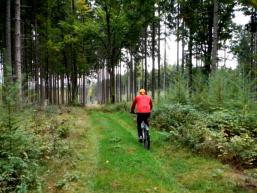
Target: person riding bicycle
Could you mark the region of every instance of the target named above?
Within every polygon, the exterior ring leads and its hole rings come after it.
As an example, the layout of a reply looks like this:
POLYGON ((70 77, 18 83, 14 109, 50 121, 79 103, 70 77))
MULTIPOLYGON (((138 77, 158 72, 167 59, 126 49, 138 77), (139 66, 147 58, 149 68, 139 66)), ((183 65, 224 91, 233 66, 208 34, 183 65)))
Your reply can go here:
POLYGON ((131 108, 131 113, 135 113, 134 111, 136 106, 137 112, 137 124, 138 136, 138 140, 141 144, 142 142, 142 133, 141 124, 144 120, 144 123, 148 126, 149 126, 148 119, 150 116, 152 109, 153 106, 151 97, 147 95, 145 89, 140 89, 139 94, 139 95, 134 98, 131 108))

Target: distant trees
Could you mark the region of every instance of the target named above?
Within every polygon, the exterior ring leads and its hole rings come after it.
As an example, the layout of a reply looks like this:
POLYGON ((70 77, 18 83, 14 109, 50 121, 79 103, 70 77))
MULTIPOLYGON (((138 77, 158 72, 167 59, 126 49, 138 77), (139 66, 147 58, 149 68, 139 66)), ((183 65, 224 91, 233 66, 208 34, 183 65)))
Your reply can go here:
POLYGON ((252 65, 247 69, 254 69, 256 61, 256 2, 251 0, 235 2, 231 0, 194 1, 182 0, 172 1, 168 0, 130 1, 93 1, 69 0, 65 1, 57 0, 0 0, 1 5, 0 26, 0 52, 4 59, 4 79, 5 85, 13 85, 14 81, 18 84, 19 100, 28 101, 40 103, 61 104, 86 104, 92 92, 97 90, 98 101, 104 103, 109 102, 113 103, 123 100, 130 100, 135 95, 139 87, 145 87, 154 98, 162 96, 164 90, 168 89, 167 61, 166 38, 170 32, 176 36, 177 46, 177 62, 174 76, 180 75, 186 78, 189 93, 194 92, 194 72, 197 66, 205 76, 207 82, 209 77, 218 67, 219 62, 218 51, 225 47, 227 40, 231 39, 232 33, 236 28, 232 21, 235 5, 239 4, 245 7, 245 13, 251 15, 251 21, 248 26, 248 32, 240 32, 244 36, 240 38, 239 44, 235 44, 234 49, 240 60, 252 65), (98 82, 94 89, 96 78, 98 82), (93 85, 90 90, 88 84, 93 85), (240 50, 238 46, 245 48, 240 50), (246 52, 250 49, 250 54, 246 52))

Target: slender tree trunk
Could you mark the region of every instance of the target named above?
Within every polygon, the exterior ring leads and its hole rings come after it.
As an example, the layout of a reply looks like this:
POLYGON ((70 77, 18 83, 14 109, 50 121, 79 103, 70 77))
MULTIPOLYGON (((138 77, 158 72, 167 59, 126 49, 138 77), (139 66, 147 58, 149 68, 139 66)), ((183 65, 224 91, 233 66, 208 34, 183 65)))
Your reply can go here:
POLYGON ((134 84, 133 77, 134 79, 133 72, 134 72, 133 69, 134 65, 132 53, 130 51, 130 99, 132 99, 134 95, 134 84))
POLYGON ((39 63, 39 43, 37 35, 38 31, 38 28, 36 18, 35 19, 35 36, 32 38, 36 38, 34 40, 35 58, 35 66, 34 64, 35 68, 35 91, 37 99, 38 104, 40 102, 40 98, 41 94, 40 96, 39 85, 40 80, 39 77, 39 72, 40 68, 39 63))
POLYGON ((134 78, 133 84, 134 90, 133 89, 134 93, 134 98, 137 94, 137 61, 135 57, 134 56, 135 61, 134 59, 134 73, 132 74, 134 74, 133 78, 134 78))
POLYGON ((145 27, 145 32, 144 36, 145 34, 144 47, 145 51, 144 55, 145 59, 144 58, 145 62, 145 66, 144 71, 145 72, 144 79, 144 87, 147 91, 148 89, 147 82, 148 78, 147 73, 148 75, 147 71, 148 67, 147 69, 147 54, 148 56, 147 51, 147 40, 148 38, 147 27, 145 27))
POLYGON ((167 32, 166 19, 166 15, 165 18, 165 25, 164 23, 165 27, 165 32, 164 47, 164 65, 163 80, 163 88, 165 95, 166 98, 166 88, 167 90, 166 86, 167 87, 166 83, 167 81, 166 82, 167 68, 167 32))
POLYGON ((18 100, 20 104, 22 100, 22 80, 21 63, 21 26, 20 28, 21 22, 21 16, 20 18, 21 10, 21 5, 20 0, 15 0, 15 62, 16 72, 15 70, 16 76, 16 81, 18 85, 18 100))
POLYGON ((7 102, 8 88, 11 83, 11 76, 12 58, 12 54, 11 49, 12 44, 11 39, 11 0, 7 0, 6 5, 6 44, 6 52, 4 52, 3 57, 6 58, 2 61, 4 61, 3 68, 3 74, 4 78, 3 91, 2 99, 5 104, 7 102))
POLYGON ((49 92, 48 90, 49 96, 49 104, 53 104, 52 95, 53 87, 52 74, 49 74, 49 92))
POLYGON ((214 7, 213 12, 213 39, 212 44, 213 42, 212 51, 212 69, 214 72, 217 67, 217 61, 218 45, 218 26, 219 28, 218 24, 219 16, 218 10, 219 12, 218 7, 218 0, 213 0, 214 7))
POLYGON ((70 80, 70 74, 67 74, 67 86, 68 84, 67 93, 67 99, 66 100, 68 105, 69 103, 70 105, 71 101, 70 99, 71 99, 70 95, 71 91, 71 87, 70 83, 71 85, 70 80))
POLYGON ((186 46, 185 40, 186 36, 185 35, 185 23, 183 20, 182 27, 183 25, 183 29, 182 44, 182 55, 181 70, 182 74, 184 74, 185 62, 185 44, 186 46))
POLYGON ((188 68, 188 83, 189 95, 191 98, 192 92, 192 84, 193 80, 192 73, 192 56, 193 40, 193 36, 192 31, 190 28, 189 37, 189 42, 188 47, 189 53, 188 68))
MULTIPOLYGON (((86 87, 86 80, 84 72, 82 76, 83 81, 82 85, 83 83, 82 88, 82 99, 83 103, 82 103, 84 107, 86 104, 86 99, 85 101, 86 97, 85 93, 86 87)), ((99 94, 101 92, 99 88, 99 94)))
MULTIPOLYGON (((161 41, 161 18, 158 23, 158 101, 160 97, 161 83, 161 51, 160 47, 161 41)), ((158 7, 158 15, 160 19, 161 17, 160 8, 160 4, 158 7)))
POLYGON ((12 50, 11 33, 11 0, 7 0, 6 11, 6 46, 7 50, 6 55, 7 53, 6 60, 5 69, 4 73, 6 74, 5 76, 6 80, 3 81, 6 81, 8 79, 10 79, 11 74, 8 74, 11 72, 12 60, 12 50))
POLYGON ((152 28, 152 97, 154 100, 155 96, 155 24, 153 21, 152 28))
POLYGON ((104 68, 103 66, 102 73, 102 99, 101 103, 103 104, 106 102, 104 101, 105 95, 105 79, 104 72, 104 68))
POLYGON ((251 13, 251 26, 252 24, 251 31, 251 43, 250 47, 251 51, 250 57, 251 65, 251 73, 252 79, 255 78, 256 74, 256 57, 255 59, 256 52, 256 32, 257 34, 255 27, 255 26, 257 22, 257 16, 256 9, 254 8, 252 8, 251 13))
MULTIPOLYGON (((211 70, 211 58, 212 50, 213 42, 212 44, 213 38, 213 18, 211 17, 209 17, 208 26, 208 32, 207 49, 207 53, 205 55, 205 71, 207 76, 209 76, 211 72, 212 68, 211 70)), ((213 12, 213 8, 211 5, 208 10, 211 12, 213 12)))
POLYGON ((121 63, 120 61, 120 66, 119 67, 120 71, 119 76, 120 77, 119 80, 120 84, 119 82, 120 90, 120 103, 122 100, 122 82, 121 77, 122 79, 121 70, 121 63))
POLYGON ((115 102, 115 69, 114 65, 111 67, 111 71, 109 72, 110 74, 110 91, 111 103, 114 104, 115 102))
POLYGON ((176 36, 177 40, 177 62, 176 69, 178 73, 179 71, 179 56, 180 52, 179 41, 180 43, 179 38, 180 31, 179 27, 180 19, 179 21, 180 11, 180 7, 178 2, 177 4, 177 10, 176 25, 177 29, 176 34, 177 38, 176 36))
POLYGON ((61 104, 60 101, 60 76, 58 73, 57 80, 57 104, 60 105, 61 104))
POLYGON ((130 85, 131 87, 130 82, 130 69, 128 64, 127 66, 127 101, 131 100, 130 99, 130 93, 129 95, 130 91, 130 85))
POLYGON ((61 104, 65 104, 65 99, 64 94, 65 96, 64 87, 64 78, 65 76, 63 72, 61 75, 61 104))
POLYGON ((45 80, 43 75, 44 75, 43 65, 44 64, 40 63, 40 70, 39 68, 40 72, 40 78, 39 76, 40 80, 40 100, 41 104, 44 104, 44 100, 45 96, 44 97, 45 93, 44 94, 45 87, 44 89, 45 85, 45 80))
POLYGON ((53 77, 53 84, 54 82, 53 88, 54 89, 53 92, 54 97, 53 95, 54 100, 54 104, 57 105, 58 103, 58 96, 57 92, 58 94, 57 85, 57 81, 58 77, 57 79, 57 74, 54 74, 53 77))

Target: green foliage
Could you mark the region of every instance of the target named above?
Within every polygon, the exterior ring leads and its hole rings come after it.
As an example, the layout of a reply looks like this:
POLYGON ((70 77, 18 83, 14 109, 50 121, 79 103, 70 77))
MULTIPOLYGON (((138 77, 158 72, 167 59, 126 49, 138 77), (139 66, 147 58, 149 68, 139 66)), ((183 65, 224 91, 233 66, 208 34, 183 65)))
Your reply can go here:
POLYGON ((62 125, 58 127, 57 132, 59 137, 62 138, 67 138, 68 137, 70 132, 70 128, 64 125, 62 125))
POLYGON ((10 124, 9 119, 7 123, 1 122, 0 130, 1 134, 0 139, 0 176, 0 189, 4 192, 10 192, 15 190, 22 192, 26 192, 25 190, 32 187, 38 185, 38 181, 37 170, 40 159, 42 155, 42 142, 35 134, 30 131, 25 130, 19 127, 12 123, 10 124), (6 124, 9 127, 5 127, 6 124))
POLYGON ((76 174, 65 174, 64 179, 57 181, 55 186, 56 186, 57 189, 65 189, 66 185, 67 187, 70 182, 75 182, 79 180, 80 176, 76 174))
POLYGON ((256 115, 247 114, 243 115, 222 109, 217 110, 209 114, 203 111, 197 110, 193 105, 169 104, 163 104, 156 109, 152 114, 153 124, 156 127, 170 132, 172 138, 191 148, 195 151, 217 157, 223 161, 234 164, 238 166, 245 166, 249 167, 256 166, 257 156, 257 146, 255 141, 256 135, 256 115))
POLYGON ((188 102, 189 96, 187 85, 187 81, 185 77, 181 74, 175 75, 173 73, 173 77, 171 81, 170 87, 168 91, 167 100, 170 101, 176 101, 180 103, 185 104, 188 102))
POLYGON ((20 110, 15 106, 9 106, 5 107, 1 107, 0 124, 0 186, 1 193, 10 192, 27 192, 33 189, 37 189, 40 193, 41 185, 41 178, 38 174, 45 162, 47 160, 54 156, 62 157, 69 154, 69 148, 62 139, 68 137, 71 126, 67 121, 63 120, 59 121, 56 116, 62 112, 56 107, 48 107, 45 109, 37 108, 26 106, 25 110, 20 110))
POLYGON ((211 112, 216 110, 225 108, 231 110, 244 114, 248 114, 256 111, 256 103, 255 99, 257 94, 253 89, 256 83, 256 80, 251 80, 251 78, 240 71, 240 69, 237 70, 221 69, 218 70, 214 73, 207 79, 205 75, 201 71, 200 73, 197 68, 194 74, 193 87, 193 92, 190 98, 189 95, 187 85, 186 78, 181 75, 173 78, 172 83, 167 94, 166 99, 163 101, 169 102, 171 101, 176 103, 187 104, 194 104, 194 106, 207 112, 211 112))
POLYGON ((116 104, 105 105, 102 109, 101 107, 101 112, 102 110, 106 112, 111 112, 122 111, 129 112, 130 110, 130 103, 124 102, 120 103, 116 103, 116 104))

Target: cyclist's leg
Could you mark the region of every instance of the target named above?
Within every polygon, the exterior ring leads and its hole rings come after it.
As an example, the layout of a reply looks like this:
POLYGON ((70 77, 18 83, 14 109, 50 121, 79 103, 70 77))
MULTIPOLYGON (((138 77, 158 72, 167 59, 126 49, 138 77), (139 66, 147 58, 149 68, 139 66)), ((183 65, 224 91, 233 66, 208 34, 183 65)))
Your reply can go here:
POLYGON ((141 124, 143 120, 143 116, 142 115, 138 113, 137 116, 137 123, 138 137, 139 139, 142 138, 142 131, 141 124))
POLYGON ((150 115, 150 113, 145 113, 143 119, 143 120, 146 124, 149 128, 149 120, 148 122, 150 115))

